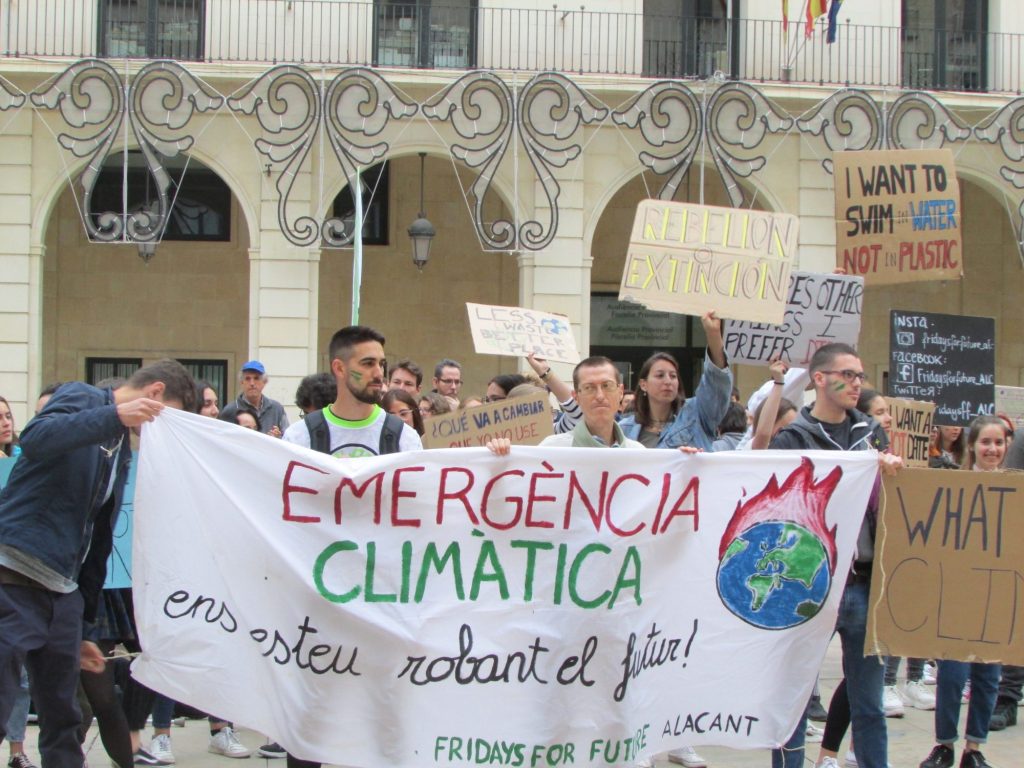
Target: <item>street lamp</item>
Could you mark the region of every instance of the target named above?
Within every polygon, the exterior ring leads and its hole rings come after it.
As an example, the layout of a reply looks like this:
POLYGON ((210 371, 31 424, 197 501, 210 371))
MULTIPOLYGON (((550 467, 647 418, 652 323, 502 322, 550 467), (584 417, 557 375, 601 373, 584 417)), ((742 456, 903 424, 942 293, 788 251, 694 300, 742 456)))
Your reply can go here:
POLYGON ((424 165, 426 153, 420 151, 421 168, 420 201, 418 217, 410 226, 407 231, 413 245, 413 262, 420 271, 428 261, 431 242, 436 233, 435 228, 425 216, 424 211, 424 165))

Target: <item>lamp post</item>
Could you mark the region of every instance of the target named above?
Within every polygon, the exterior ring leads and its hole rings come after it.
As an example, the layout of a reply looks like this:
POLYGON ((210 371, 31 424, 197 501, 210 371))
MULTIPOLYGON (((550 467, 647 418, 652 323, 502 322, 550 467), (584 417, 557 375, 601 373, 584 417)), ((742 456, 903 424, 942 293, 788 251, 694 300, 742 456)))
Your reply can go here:
POLYGON ((410 226, 407 231, 413 245, 413 262, 420 271, 428 263, 431 242, 436 233, 434 226, 424 215, 424 167, 426 152, 419 152, 421 162, 420 185, 420 200, 418 217, 410 226))

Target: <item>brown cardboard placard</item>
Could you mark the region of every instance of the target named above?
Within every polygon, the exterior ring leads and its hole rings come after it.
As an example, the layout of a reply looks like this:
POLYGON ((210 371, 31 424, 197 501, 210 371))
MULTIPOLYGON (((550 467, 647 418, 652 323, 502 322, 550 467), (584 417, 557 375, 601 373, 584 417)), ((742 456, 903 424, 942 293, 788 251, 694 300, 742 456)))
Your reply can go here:
POLYGON ((789 214, 652 200, 643 200, 637 207, 618 298, 641 304, 649 309, 700 316, 713 309, 722 318, 778 324, 783 322, 789 287, 789 276, 796 253, 798 229, 798 218, 789 214))
POLYGON ((487 441, 496 438, 507 438, 516 445, 537 445, 546 437, 553 434, 553 425, 548 396, 544 393, 533 396, 502 400, 431 417, 425 420, 425 433, 421 439, 425 448, 483 447, 487 441))
POLYGON ((1024 605, 1018 593, 1024 556, 1024 515, 1019 514, 1024 497, 1024 473, 925 469, 906 469, 884 480, 884 507, 878 521, 867 633, 866 651, 899 656, 1024 664, 1024 605))
POLYGON ((928 464, 928 451, 935 409, 935 403, 886 397, 892 421, 889 434, 891 452, 902 457, 906 466, 926 468, 928 464))
POLYGON ((1004 413, 1012 419, 1018 429, 1024 428, 1024 387, 1019 387, 995 384, 995 410, 1000 413, 1004 413))
POLYGON ((960 194, 952 150, 929 150, 841 151, 833 154, 835 193, 836 265, 852 275, 864 275, 866 286, 919 281, 961 279, 963 272, 962 228, 960 194))
POLYGON ((492 354, 524 357, 531 353, 542 359, 574 364, 580 361, 572 329, 567 317, 525 308, 466 303, 475 351, 480 354, 492 354))

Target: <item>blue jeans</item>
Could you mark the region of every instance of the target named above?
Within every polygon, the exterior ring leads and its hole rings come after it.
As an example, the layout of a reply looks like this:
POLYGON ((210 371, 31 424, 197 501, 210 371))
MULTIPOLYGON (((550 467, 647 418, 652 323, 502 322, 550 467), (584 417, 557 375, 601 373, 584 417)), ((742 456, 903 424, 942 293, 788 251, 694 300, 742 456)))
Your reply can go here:
MULTIPOLYGON (((1000 665, 940 660, 938 664, 938 672, 935 717, 935 730, 937 743, 952 745, 958 738, 957 727, 960 713, 962 689, 969 676, 971 681, 971 691, 965 733, 966 740, 980 744, 987 740, 990 720, 994 710, 1000 677, 1000 665)), ((858 758, 860 741, 858 736, 858 758)))
POLYGON ((29 682, 26 669, 22 666, 21 671, 20 688, 15 697, 13 706, 5 728, 8 741, 15 743, 23 743, 25 739, 25 734, 31 699, 29 691, 29 682))
POLYGON ((157 693, 155 696, 152 711, 152 724, 155 729, 168 729, 171 727, 175 706, 175 701, 161 694, 157 693))
MULTIPOLYGON (((837 616, 836 631, 841 638, 843 667, 850 707, 852 728, 856 736, 856 752, 860 768, 887 768, 887 732, 882 700, 884 666, 876 656, 864 658, 864 652, 870 584, 865 581, 846 585, 837 616)), ((782 751, 773 749, 772 762, 773 768, 797 768, 803 764, 806 721, 804 716, 782 751)))

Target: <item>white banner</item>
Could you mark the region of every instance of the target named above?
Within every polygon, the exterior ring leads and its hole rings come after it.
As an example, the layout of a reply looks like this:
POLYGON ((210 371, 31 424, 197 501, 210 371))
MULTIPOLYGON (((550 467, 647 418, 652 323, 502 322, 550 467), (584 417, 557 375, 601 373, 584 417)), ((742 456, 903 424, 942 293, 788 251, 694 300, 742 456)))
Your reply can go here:
POLYGON ((144 652, 132 672, 155 690, 267 734, 301 758, 354 766, 494 765, 515 766, 623 764, 679 745, 774 746, 786 741, 802 712, 829 640, 858 530, 877 468, 872 452, 745 452, 687 456, 676 451, 516 447, 500 460, 483 449, 438 450, 341 461, 227 423, 166 410, 144 429, 137 485, 134 570, 137 617, 144 652))

